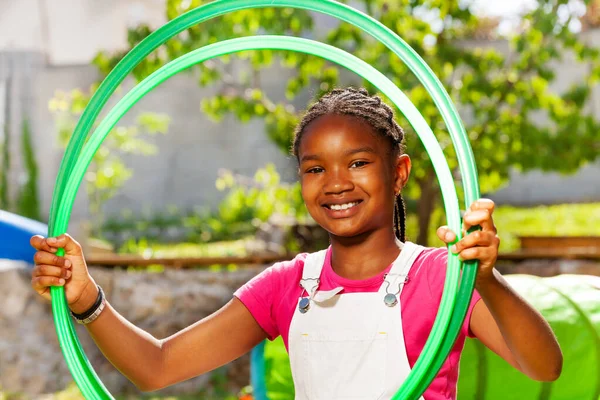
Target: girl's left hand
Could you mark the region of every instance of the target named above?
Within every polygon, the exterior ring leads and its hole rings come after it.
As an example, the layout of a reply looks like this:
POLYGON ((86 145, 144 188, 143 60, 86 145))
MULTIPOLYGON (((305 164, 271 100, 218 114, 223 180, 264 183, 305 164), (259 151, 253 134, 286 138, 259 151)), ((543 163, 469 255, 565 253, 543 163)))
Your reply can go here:
MULTIPOLYGON (((473 226, 479 225, 482 229, 470 233, 453 245, 450 249, 453 253, 457 254, 461 261, 479 259, 478 277, 478 281, 492 276, 494 267, 496 263, 500 241, 492 217, 495 205, 493 201, 488 199, 479 199, 472 204, 464 215, 462 229, 463 235, 473 226)), ((453 243, 456 239, 456 234, 447 226, 443 226, 437 229, 437 234, 440 239, 447 244, 453 243)))

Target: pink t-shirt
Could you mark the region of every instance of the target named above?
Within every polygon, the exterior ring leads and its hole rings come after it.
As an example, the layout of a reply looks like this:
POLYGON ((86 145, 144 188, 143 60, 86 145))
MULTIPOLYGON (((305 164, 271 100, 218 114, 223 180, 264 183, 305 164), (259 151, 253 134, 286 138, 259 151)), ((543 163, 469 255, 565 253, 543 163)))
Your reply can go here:
MULTIPOLYGON (((402 313, 404 337, 409 364, 412 368, 423 349, 431 330, 440 304, 446 275, 447 248, 426 248, 416 259, 409 273, 409 280, 405 285, 401 294, 402 313)), ((238 290, 234 294, 247 308, 271 340, 281 335, 287 349, 290 324, 302 290, 299 285, 307 253, 297 255, 293 260, 277 263, 259 274, 238 290)), ((474 305, 481 298, 475 291, 465 322, 454 347, 438 374, 424 395, 426 400, 455 399, 460 355, 467 335, 472 337, 469 327, 470 318, 474 305)), ((329 248, 321 275, 319 290, 330 290, 340 286, 344 288, 341 293, 368 292, 377 292, 383 281, 383 275, 391 270, 391 265, 378 275, 369 279, 359 281, 346 279, 337 275, 333 270, 331 264, 331 250, 329 248)))

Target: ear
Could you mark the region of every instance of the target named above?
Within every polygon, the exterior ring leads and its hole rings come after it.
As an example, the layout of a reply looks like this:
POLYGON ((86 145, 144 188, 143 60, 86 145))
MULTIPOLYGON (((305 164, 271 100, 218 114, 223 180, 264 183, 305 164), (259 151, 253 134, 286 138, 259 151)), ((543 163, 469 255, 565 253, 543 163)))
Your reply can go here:
POLYGON ((412 163, 410 157, 406 154, 402 154, 397 157, 395 166, 394 193, 397 195, 407 183, 410 175, 412 163))

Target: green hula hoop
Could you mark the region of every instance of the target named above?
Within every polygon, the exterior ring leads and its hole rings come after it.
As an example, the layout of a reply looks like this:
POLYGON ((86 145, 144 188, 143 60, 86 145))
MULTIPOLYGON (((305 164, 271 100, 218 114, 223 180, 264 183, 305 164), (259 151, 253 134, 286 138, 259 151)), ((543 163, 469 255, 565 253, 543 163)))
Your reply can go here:
MULTIPOLYGON (((69 203, 64 197, 66 188, 79 185, 82 175, 75 184, 71 176, 75 168, 74 164, 89 130, 100 110, 116 87, 135 65, 131 65, 135 54, 141 59, 164 41, 160 36, 168 32, 167 26, 180 31, 191 25, 190 18, 196 22, 207 19, 206 15, 216 16, 231 10, 272 5, 280 7, 293 6, 334 14, 336 8, 341 8, 344 18, 353 17, 360 23, 371 28, 373 24, 396 40, 396 53, 418 70, 412 68, 431 93, 449 127, 459 159, 467 205, 478 198, 477 178, 471 150, 460 120, 441 84, 419 57, 400 39, 376 21, 350 8, 331 1, 306 1, 301 4, 297 0, 277 1, 256 0, 249 5, 247 1, 225 0, 212 3, 183 15, 157 31, 129 53, 104 81, 85 110, 70 142, 62 162, 53 199, 49 229, 49 235, 55 236, 65 232, 76 190, 70 190, 72 198, 69 203), (148 51, 150 41, 157 45, 148 51), (57 217, 61 219, 62 223, 57 223, 57 217), (172 27, 178 24, 183 24, 176 28, 172 27)), ((461 276, 459 263, 455 255, 450 254, 447 278, 441 308, 424 350, 407 380, 394 398, 410 399, 418 397, 427 387, 443 363, 455 340, 465 315, 473 288, 477 263, 466 263, 461 276), (461 278, 458 300, 454 297, 459 274, 461 278)), ((53 308, 57 332, 67 363, 79 387, 86 398, 112 398, 95 374, 78 341, 67 309, 63 288, 55 286, 52 290, 53 308)), ((449 225, 455 232, 460 232, 460 219, 457 199, 452 203, 454 209, 450 210, 448 196, 443 193, 449 225)), ((411 125, 423 125, 429 130, 424 121, 410 120, 411 125)), ((89 152, 90 146, 85 146, 90 159, 96 149, 89 152)), ((449 173, 449 185, 454 190, 449 173)), ((421 128, 418 132, 420 136, 425 132, 421 128)), ((237 51, 250 49, 242 46, 237 51)), ((440 178, 440 167, 435 168, 440 178)), ((122 108, 124 114, 130 106, 122 108)), ((309 47, 305 52, 314 53, 309 47)), ((159 83, 148 86, 149 90, 159 83)), ((258 45, 252 48, 266 48, 258 45)), ((211 46, 214 51, 218 44, 211 46)), ((329 46, 327 52, 333 51, 329 46)), ((386 86, 380 82, 381 88, 386 86)), ((226 50, 221 55, 228 54, 226 50)))

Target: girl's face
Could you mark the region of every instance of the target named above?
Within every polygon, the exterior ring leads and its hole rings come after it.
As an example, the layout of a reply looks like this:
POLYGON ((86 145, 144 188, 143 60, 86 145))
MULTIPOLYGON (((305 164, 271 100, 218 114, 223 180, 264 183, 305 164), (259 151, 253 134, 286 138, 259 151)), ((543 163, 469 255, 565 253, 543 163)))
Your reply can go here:
POLYGON ((300 166, 299 171, 303 197, 309 212, 316 222, 334 236, 350 237, 383 229, 393 231, 393 214, 396 196, 408 179, 411 163, 407 155, 395 156, 388 141, 379 134, 367 123, 359 118, 345 115, 329 114, 320 117, 307 126, 301 139, 298 154, 300 166))

